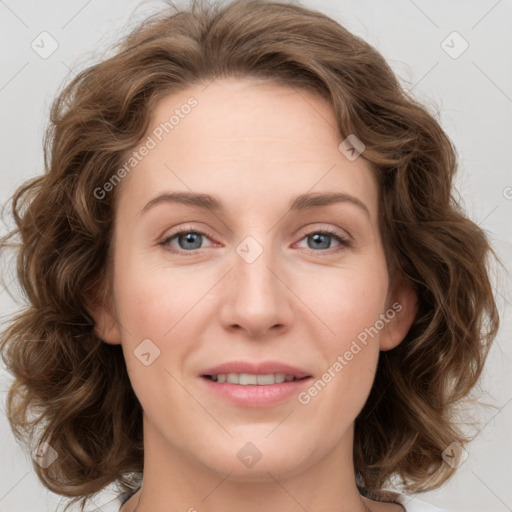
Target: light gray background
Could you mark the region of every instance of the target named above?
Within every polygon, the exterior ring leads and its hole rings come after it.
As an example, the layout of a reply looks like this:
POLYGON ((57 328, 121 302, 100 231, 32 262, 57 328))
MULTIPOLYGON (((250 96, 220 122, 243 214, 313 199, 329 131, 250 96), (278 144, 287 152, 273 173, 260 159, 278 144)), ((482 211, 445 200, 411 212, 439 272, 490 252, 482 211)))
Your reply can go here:
MULTIPOLYGON (((439 109, 441 123, 458 148, 460 164, 457 186, 469 216, 487 231, 502 261, 510 268, 511 245, 512 181, 512 6, 511 0, 460 1, 392 0, 304 1, 303 5, 316 8, 333 17, 377 48, 400 77, 404 86, 435 111, 439 109), (458 58, 449 57, 441 43, 456 30, 470 45, 458 58)), ((99 56, 104 48, 148 14, 163 7, 163 3, 154 1, 53 0, 44 2, 0 0, 0 40, 2 71, 0 76, 1 148, 0 200, 2 204, 24 180, 42 172, 42 138, 50 103, 65 82, 99 56), (45 60, 30 47, 44 30, 58 42, 58 49, 45 60)), ((510 279, 507 271, 498 269, 495 277, 499 285, 497 297, 501 313, 501 331, 490 354, 482 383, 482 398, 498 407, 476 411, 484 426, 469 449, 469 456, 452 480, 441 489, 419 496, 424 500, 453 512, 503 512, 512 510, 512 490, 510 479, 512 405, 510 327, 511 306, 510 279)), ((0 366, 0 512, 59 511, 59 497, 46 490, 37 479, 28 454, 16 444, 5 417, 5 393, 11 378, 0 366)), ((0 297, 0 313, 4 322, 16 310, 16 303, 2 290, 0 297)), ((447 40, 453 52, 460 48, 461 40, 447 40)), ((97 505, 109 500, 113 495, 105 492, 97 505)))

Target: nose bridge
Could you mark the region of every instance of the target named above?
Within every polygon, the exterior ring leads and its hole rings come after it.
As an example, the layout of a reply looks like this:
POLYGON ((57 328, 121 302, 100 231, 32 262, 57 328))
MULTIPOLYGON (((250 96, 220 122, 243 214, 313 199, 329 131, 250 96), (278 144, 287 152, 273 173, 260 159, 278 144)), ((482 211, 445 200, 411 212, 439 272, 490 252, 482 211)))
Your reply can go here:
POLYGON ((235 324, 246 329, 253 335, 266 330, 277 324, 284 324, 288 322, 286 312, 289 305, 286 296, 286 288, 276 276, 277 258, 269 236, 263 237, 246 236, 236 247, 229 291, 230 297, 226 300, 227 308, 225 312, 224 321, 231 325, 235 324))
POLYGON ((238 285, 237 287, 239 291, 248 295, 251 300, 253 307, 260 306, 273 300, 276 291, 275 275, 269 270, 274 266, 275 258, 274 249, 272 245, 270 236, 265 237, 259 236, 259 240, 249 234, 236 248, 237 258, 235 258, 235 274, 238 285))

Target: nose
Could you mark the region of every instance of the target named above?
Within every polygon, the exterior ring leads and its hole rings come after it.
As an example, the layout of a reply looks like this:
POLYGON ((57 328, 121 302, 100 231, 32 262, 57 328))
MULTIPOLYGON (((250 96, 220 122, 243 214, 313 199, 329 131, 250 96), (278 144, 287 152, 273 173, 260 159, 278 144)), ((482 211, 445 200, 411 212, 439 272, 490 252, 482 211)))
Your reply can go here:
POLYGON ((291 299, 293 295, 287 286, 285 273, 283 265, 278 262, 270 247, 263 247, 253 241, 245 245, 241 243, 233 258, 233 267, 226 277, 225 284, 223 288, 223 303, 220 315, 221 321, 225 328, 232 331, 241 330, 245 331, 246 336, 254 339, 267 338, 286 331, 292 324, 293 313, 291 299))

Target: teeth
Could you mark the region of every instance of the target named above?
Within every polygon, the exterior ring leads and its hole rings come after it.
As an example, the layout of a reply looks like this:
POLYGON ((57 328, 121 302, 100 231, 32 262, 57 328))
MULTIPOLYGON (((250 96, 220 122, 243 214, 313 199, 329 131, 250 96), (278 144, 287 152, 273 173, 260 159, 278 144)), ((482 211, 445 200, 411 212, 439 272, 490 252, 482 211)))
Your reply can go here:
POLYGON ((243 385, 270 385, 278 383, 289 382, 297 379, 293 376, 282 373, 259 375, 244 373, 230 373, 228 374, 220 374, 211 376, 212 380, 221 383, 229 383, 243 385))
POLYGON ((227 374, 227 379, 225 380, 229 383, 238 384, 239 382, 239 376, 236 374, 227 374))
MULTIPOLYGON (((273 384, 278 381, 277 380, 276 376, 272 374, 269 374, 265 375, 258 375, 256 376, 256 380, 258 385, 268 385, 273 384)), ((240 379, 240 383, 242 383, 242 379, 240 379)))
MULTIPOLYGON (((246 374, 243 373, 238 376, 238 384, 243 385, 254 385, 258 384, 258 380, 256 375, 246 374)), ((233 378, 234 383, 237 383, 235 379, 236 379, 236 374, 234 380, 233 378)))

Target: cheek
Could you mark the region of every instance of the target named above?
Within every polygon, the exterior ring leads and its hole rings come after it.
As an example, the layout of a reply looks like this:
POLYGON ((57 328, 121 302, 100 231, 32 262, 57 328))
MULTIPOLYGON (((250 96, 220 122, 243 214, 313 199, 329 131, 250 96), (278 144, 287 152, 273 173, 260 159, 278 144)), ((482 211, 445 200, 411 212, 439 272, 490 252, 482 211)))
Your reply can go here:
POLYGON ((351 344, 351 341, 356 340, 363 342, 365 338, 364 334, 378 321, 379 317, 384 311, 387 292, 387 288, 382 283, 371 281, 365 279, 362 283, 347 283, 343 292, 339 299, 337 310, 338 312, 335 324, 335 330, 339 333, 341 346, 343 347, 351 344))
MULTIPOLYGON (((148 415, 158 414, 162 415, 162 421, 171 421, 169 410, 162 407, 162 400, 169 390, 174 389, 176 370, 174 361, 180 361, 186 357, 186 353, 191 348, 185 343, 175 343, 177 339, 185 341, 186 314, 190 307, 185 293, 178 287, 175 292, 164 279, 155 279, 149 272, 142 272, 132 273, 129 279, 121 280, 116 291, 118 299, 118 313, 122 323, 122 348, 131 385, 139 401, 148 415), (160 390, 159 394, 154 392, 160 390)), ((180 401, 172 402, 175 413, 180 407, 180 401)))
POLYGON ((173 331, 186 321, 188 313, 200 299, 204 292, 199 282, 194 282, 192 287, 190 272, 183 273, 177 268, 172 269, 150 265, 151 258, 135 254, 119 259, 116 276, 117 281, 115 293, 117 298, 118 314, 125 328, 124 336, 131 339, 130 343, 140 342, 143 338, 153 338, 155 342, 161 344, 172 335, 173 331))
POLYGON ((357 271, 353 268, 340 271, 335 279, 318 280, 318 284, 323 283, 323 294, 317 293, 317 298, 313 310, 329 328, 322 327, 323 336, 317 338, 316 349, 322 350, 323 367, 312 386, 306 392, 301 403, 311 402, 317 410, 315 412, 329 418, 342 428, 348 418, 354 418, 364 405, 372 385, 379 354, 379 342, 380 332, 377 327, 381 326, 380 315, 385 312, 388 285, 387 272, 384 264, 365 265, 365 271, 357 271))
POLYGON ((302 292, 308 305, 313 313, 321 320, 325 327, 325 335, 321 338, 334 350, 342 350, 362 333, 375 324, 385 309, 388 287, 387 273, 384 267, 374 267, 368 266, 363 269, 345 268, 333 273, 332 271, 324 276, 318 276, 313 280, 308 280, 308 285, 314 285, 314 294, 310 286, 309 293, 305 287, 302 292))

